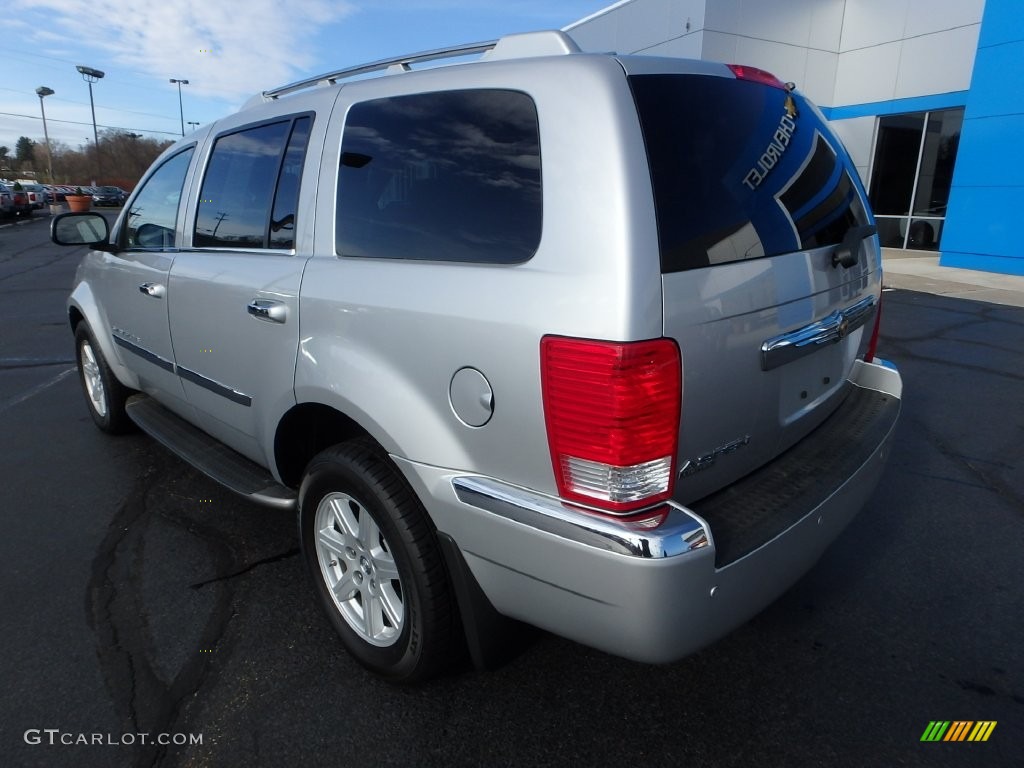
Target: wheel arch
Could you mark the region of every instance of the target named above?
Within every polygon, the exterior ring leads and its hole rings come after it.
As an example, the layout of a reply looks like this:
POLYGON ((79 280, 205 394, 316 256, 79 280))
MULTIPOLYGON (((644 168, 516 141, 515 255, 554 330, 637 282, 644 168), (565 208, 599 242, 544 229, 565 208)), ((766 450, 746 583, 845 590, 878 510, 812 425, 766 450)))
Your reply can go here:
POLYGON ((78 284, 71 293, 67 305, 68 321, 73 335, 84 321, 90 330, 94 339, 113 374, 120 383, 128 388, 138 390, 140 386, 137 376, 129 369, 123 365, 110 335, 109 328, 101 314, 98 303, 88 284, 83 282, 78 284))
POLYGON ((68 317, 70 326, 73 334, 77 329, 78 325, 86 319, 84 315, 77 307, 73 305, 68 308, 68 317))
POLYGON ((304 402, 295 405, 285 413, 278 423, 274 438, 274 459, 280 479, 287 486, 297 488, 310 461, 323 450, 339 443, 362 437, 375 440, 369 431, 352 418, 334 407, 320 402, 304 402))

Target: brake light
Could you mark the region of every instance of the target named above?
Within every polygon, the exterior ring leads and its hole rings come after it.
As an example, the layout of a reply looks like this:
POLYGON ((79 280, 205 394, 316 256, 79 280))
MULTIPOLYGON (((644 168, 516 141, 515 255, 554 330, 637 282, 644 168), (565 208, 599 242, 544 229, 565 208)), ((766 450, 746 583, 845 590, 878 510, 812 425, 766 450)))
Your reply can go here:
POLYGON ((788 90, 787 85, 773 74, 759 68, 742 65, 728 64, 728 68, 733 72, 737 79, 759 83, 784 90, 788 90))
POLYGON ((588 503, 610 512, 625 513, 669 498, 673 491, 682 393, 680 352, 674 341, 667 339, 620 343, 547 336, 541 340, 541 381, 548 441, 559 494, 565 499, 588 503))
POLYGON ((882 296, 880 293, 872 332, 864 359, 865 361, 870 363, 874 360, 879 336, 881 316, 882 316, 882 296))

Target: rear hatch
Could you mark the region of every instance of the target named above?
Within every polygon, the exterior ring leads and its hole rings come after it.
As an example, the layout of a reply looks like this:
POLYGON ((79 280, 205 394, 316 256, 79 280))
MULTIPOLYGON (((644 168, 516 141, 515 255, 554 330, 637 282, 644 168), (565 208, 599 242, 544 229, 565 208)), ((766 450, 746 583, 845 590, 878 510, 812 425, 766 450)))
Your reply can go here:
POLYGON ((871 332, 880 288, 877 238, 870 236, 872 220, 857 172, 817 108, 797 92, 758 70, 701 65, 699 74, 681 72, 682 64, 663 61, 664 72, 651 60, 622 59, 638 111, 652 178, 662 273, 664 335, 677 341, 682 355, 683 382, 675 499, 687 504, 739 479, 794 445, 829 416, 849 392, 847 376, 871 332), (857 258, 836 264, 837 247, 844 242, 857 258))

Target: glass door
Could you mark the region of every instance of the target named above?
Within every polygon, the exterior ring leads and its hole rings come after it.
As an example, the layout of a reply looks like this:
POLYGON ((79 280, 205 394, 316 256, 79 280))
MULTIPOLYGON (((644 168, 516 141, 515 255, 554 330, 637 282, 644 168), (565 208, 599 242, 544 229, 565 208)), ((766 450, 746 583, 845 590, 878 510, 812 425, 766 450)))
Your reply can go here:
POLYGON ((964 110, 959 108, 932 112, 885 116, 879 119, 869 197, 875 213, 882 246, 938 251, 952 181, 964 110))

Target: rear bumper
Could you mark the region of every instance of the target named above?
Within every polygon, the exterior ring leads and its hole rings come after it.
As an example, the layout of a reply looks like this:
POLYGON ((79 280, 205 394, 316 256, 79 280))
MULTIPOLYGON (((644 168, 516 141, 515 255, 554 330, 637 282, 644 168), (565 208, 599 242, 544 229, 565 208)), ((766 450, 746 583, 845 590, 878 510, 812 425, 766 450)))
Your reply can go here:
POLYGON ((671 662, 697 650, 754 616, 806 572, 870 497, 881 474, 899 412, 902 384, 897 370, 878 360, 871 364, 857 362, 851 381, 855 388, 847 402, 818 429, 777 460, 721 492, 688 507, 671 503, 667 518, 661 524, 628 522, 583 513, 559 500, 487 478, 462 474, 397 459, 430 511, 439 530, 451 535, 484 593, 499 612, 612 654, 650 663, 671 662))

